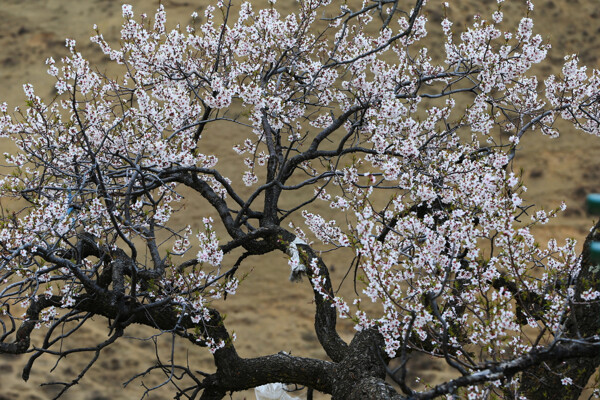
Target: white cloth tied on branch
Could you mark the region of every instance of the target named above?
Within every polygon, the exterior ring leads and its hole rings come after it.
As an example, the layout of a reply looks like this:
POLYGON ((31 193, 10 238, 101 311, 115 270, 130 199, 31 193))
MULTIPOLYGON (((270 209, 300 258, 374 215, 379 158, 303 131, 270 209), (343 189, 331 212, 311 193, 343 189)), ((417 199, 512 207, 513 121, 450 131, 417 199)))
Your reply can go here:
POLYGON ((298 396, 291 396, 286 390, 286 385, 282 383, 271 383, 269 384, 263 385, 255 388, 255 395, 257 400, 299 400, 307 398, 304 396, 296 397, 298 396))
POLYGON ((288 262, 291 268, 290 281, 297 281, 301 280, 302 274, 306 273, 307 269, 305 265, 301 262, 299 252, 297 247, 299 244, 304 245, 308 244, 302 240, 297 236, 290 244, 287 250, 288 255, 290 256, 290 260, 288 262))

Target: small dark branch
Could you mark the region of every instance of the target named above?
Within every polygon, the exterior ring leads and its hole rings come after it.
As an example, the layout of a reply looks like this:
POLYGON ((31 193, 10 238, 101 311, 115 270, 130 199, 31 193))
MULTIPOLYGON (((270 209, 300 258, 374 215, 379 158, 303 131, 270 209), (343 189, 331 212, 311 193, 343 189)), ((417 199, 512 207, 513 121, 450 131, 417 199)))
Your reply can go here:
MULTIPOLYGON (((96 164, 96 180, 98 183, 99 188, 99 192, 104 199, 109 216, 113 226, 119 237, 127 244, 130 249, 131 253, 131 257, 134 261, 137 257, 137 250, 134 244, 123 232, 117 219, 115 215, 115 204, 106 187, 104 181, 100 167, 96 164)), ((85 134, 82 136, 86 137, 85 134)), ((96 162, 94 158, 94 163, 96 162)))
MULTIPOLYGON (((146 234, 146 245, 151 256, 154 267, 152 270, 144 269, 139 271, 135 268, 132 269, 132 271, 136 272, 140 278, 145 280, 158 279, 162 278, 164 274, 165 270, 165 260, 161 259, 158 247, 156 240, 154 236, 154 223, 152 220, 150 223, 151 228, 146 234)), ((135 264, 132 266, 135 267, 135 264)))
MULTIPOLYGON (((124 201, 123 206, 124 204, 124 212, 125 222, 127 225, 131 225, 131 208, 130 206, 132 198, 132 194, 136 180, 140 172, 138 164, 139 164, 140 154, 135 161, 135 165, 136 169, 129 181, 125 195, 124 201)), ((127 157, 122 157, 125 158, 127 157)))
POLYGON ((572 341, 566 340, 563 342, 556 342, 546 347, 533 350, 527 354, 509 361, 503 362, 490 367, 436 386, 429 391, 418 393, 408 398, 412 400, 418 400, 431 399, 448 394, 453 394, 458 388, 462 387, 475 385, 487 382, 509 378, 520 372, 549 361, 563 361, 581 358, 587 359, 600 356, 600 344, 597 340, 593 341, 572 341))
POLYGON ((338 66, 350 64, 354 63, 360 59, 368 56, 372 54, 377 53, 383 50, 398 40, 409 35, 412 31, 415 22, 418 15, 423 4, 423 0, 417 0, 412 12, 409 18, 409 24, 407 28, 402 32, 398 34, 393 36, 387 41, 383 44, 374 49, 363 53, 351 59, 346 60, 342 61, 334 61, 324 66, 323 68, 334 68, 338 66))
MULTIPOLYGON (((561 111, 570 107, 570 105, 564 105, 552 110, 548 110, 542 113, 536 117, 532 119, 522 127, 516 135, 516 137, 520 139, 531 127, 538 123, 544 118, 549 115, 555 112, 561 111)), ((509 153, 509 161, 513 159, 516 153, 517 147, 516 145, 513 145, 509 153)))
POLYGON ((413 327, 416 318, 416 314, 413 310, 411 313, 411 318, 402 342, 400 358, 400 365, 393 370, 390 369, 382 356, 381 361, 386 367, 386 371, 393 381, 398 384, 401 390, 408 395, 412 395, 415 393, 406 383, 407 368, 406 368, 409 358, 407 351, 407 346, 413 327))
POLYGON ((442 345, 442 349, 444 357, 447 363, 452 367, 459 371, 463 376, 468 375, 467 370, 462 366, 453 360, 449 352, 448 346, 449 342, 448 326, 445 320, 441 314, 439 308, 437 304, 437 297, 433 292, 428 292, 426 296, 429 304, 432 310, 434 315, 442 325, 443 332, 442 345))
POLYGON ((59 257, 47 249, 41 248, 42 247, 35 249, 35 254, 39 256, 48 262, 55 264, 58 266, 63 267, 69 269, 72 274, 81 282, 88 292, 93 293, 102 293, 107 291, 100 286, 83 272, 79 268, 78 266, 69 260, 59 257))
POLYGON ((338 129, 355 113, 362 109, 368 108, 367 106, 360 104, 351 107, 339 117, 335 120, 328 126, 320 132, 313 140, 307 152, 313 152, 317 150, 321 142, 330 136, 334 132, 338 129))
POLYGON ((528 290, 517 287, 516 283, 506 278, 506 274, 501 272, 499 277, 493 280, 492 285, 495 289, 499 289, 502 287, 510 292, 516 300, 516 313, 517 321, 522 325, 528 324, 527 317, 529 316, 535 319, 540 319, 543 315, 543 310, 545 302, 543 297, 538 294, 528 290))
MULTIPOLYGON (((244 202, 236 192, 228 181, 218 170, 210 168, 194 167, 196 166, 186 167, 177 166, 163 170, 152 170, 156 175, 160 176, 163 181, 167 181, 177 176, 177 174, 190 172, 194 173, 210 175, 225 188, 228 194, 240 207, 244 207, 244 202)), ((248 214, 253 217, 260 215, 260 214, 250 210, 248 214)))
POLYGON ((84 317, 79 317, 80 313, 72 309, 70 312, 64 315, 54 322, 48 330, 44 339, 44 342, 41 349, 37 349, 36 353, 30 357, 22 372, 22 378, 26 381, 28 380, 33 366, 34 362, 52 346, 58 342, 63 340, 79 330, 84 323, 88 321, 92 314, 88 312, 84 317), (67 331, 62 333, 55 338, 52 338, 53 332, 60 326, 64 326, 63 323, 73 321, 79 319, 81 320, 72 328, 67 331))
POLYGON ((388 15, 383 24, 380 30, 383 30, 388 27, 388 26, 395 14, 396 13, 399 0, 395 0, 392 5, 392 7, 389 11, 388 15))
POLYGON ((176 178, 179 182, 193 189, 202 195, 215 209, 219 214, 220 218, 228 232, 234 239, 243 235, 243 233, 232 217, 227 204, 225 200, 212 189, 209 184, 202 180, 195 174, 186 174, 176 178))
POLYGON ((186 260, 186 261, 178 265, 174 270, 175 270, 181 273, 182 272, 187 268, 195 266, 199 264, 199 262, 197 258, 193 258, 193 259, 186 260))
MULTIPOLYGON (((239 267, 244 260, 249 257, 253 255, 251 252, 244 252, 236 261, 232 268, 224 275, 226 279, 230 279, 234 278, 235 274, 239 268, 239 267)), ((227 296, 227 292, 225 292, 224 295, 224 300, 225 300, 227 296)))
POLYGON ((69 389, 73 386, 79 383, 79 382, 87 372, 93 365, 99 357, 101 350, 110 345, 114 343, 117 339, 123 335, 122 329, 117 329, 111 337, 105 341, 99 344, 93 349, 94 355, 88 363, 81 371, 75 379, 70 382, 51 382, 43 384, 43 386, 48 385, 62 385, 64 386, 60 392, 52 400, 56 400, 59 398, 69 389))
POLYGON ((227 24, 230 10, 231 6, 231 1, 229 1, 228 5, 227 5, 223 23, 221 27, 221 31, 219 36, 217 52, 216 53, 217 56, 213 68, 213 73, 218 72, 220 62, 223 51, 222 50, 224 37, 227 30, 227 24))
POLYGON ((15 341, 11 343, 0 342, 0 353, 13 354, 20 354, 24 353, 29 349, 30 343, 30 335, 39 319, 39 315, 42 310, 48 307, 53 306, 60 307, 60 297, 56 296, 50 297, 52 298, 40 297, 36 300, 32 300, 30 305, 27 310, 24 322, 21 325, 17 331, 15 341))
POLYGON ((204 113, 201 119, 202 123, 199 124, 197 129, 194 135, 194 143, 197 143, 200 138, 203 131, 206 126, 208 118, 212 110, 211 108, 204 105, 204 113))
POLYGON ((6 310, 8 318, 9 316, 10 321, 10 325, 11 325, 9 329, 6 328, 6 326, 5 322, 1 319, 0 320, 0 325, 1 323, 3 329, 3 333, 0 337, 0 343, 3 343, 6 338, 14 332, 16 331, 16 327, 14 319, 10 312, 10 307, 7 303, 6 306, 6 310))
MULTIPOLYGON (((331 123, 329 126, 324 129, 315 137, 306 151, 293 157, 286 161, 280 172, 281 182, 284 183, 292 174, 295 168, 303 162, 317 157, 317 152, 322 141, 329 137, 332 133, 336 131, 354 114, 360 110, 368 107, 364 105, 355 105, 345 112, 331 123)), ((336 154, 339 153, 343 150, 339 147, 338 150, 332 153, 336 154)), ((340 146, 343 146, 343 140, 340 146)), ((346 140, 349 136, 347 134, 346 140)), ((353 132, 353 128, 350 132, 353 132)))
MULTIPOLYGON (((202 383, 188 367, 174 364, 163 364, 159 359, 156 364, 148 368, 142 372, 136 374, 123 383, 123 387, 127 387, 130 383, 139 378, 143 378, 154 370, 159 370, 165 373, 168 377, 172 378, 169 380, 177 389, 177 393, 174 398, 175 399, 187 398, 191 399, 195 399, 201 389, 202 391, 202 383), (187 388, 180 388, 179 384, 175 381, 181 380, 186 376, 194 381, 195 385, 187 388), (174 374, 171 376, 170 371, 181 371, 181 375, 174 374), (187 394, 187 392, 192 392, 191 394, 187 394)), ((148 388, 144 393, 143 398, 156 388, 148 388)), ((200 371, 196 371, 202 375, 207 375, 200 371)))
POLYGON ((383 243, 385 240, 387 236, 395 227, 398 221, 398 217, 395 217, 391 219, 389 223, 385 223, 385 225, 380 234, 377 238, 377 240, 383 243))

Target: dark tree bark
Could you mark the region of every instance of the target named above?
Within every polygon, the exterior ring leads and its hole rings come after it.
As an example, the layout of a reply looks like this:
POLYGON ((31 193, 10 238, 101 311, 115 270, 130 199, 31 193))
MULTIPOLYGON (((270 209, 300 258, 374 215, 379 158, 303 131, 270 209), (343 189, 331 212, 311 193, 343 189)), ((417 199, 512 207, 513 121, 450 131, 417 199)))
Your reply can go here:
MULTIPOLYGON (((522 379, 522 391, 527 398, 533 400, 539 400, 551 398, 570 399, 575 400, 579 398, 582 388, 586 386, 590 378, 600 365, 600 355, 596 352, 595 356, 583 358, 573 358, 569 360, 563 360, 549 361, 533 367, 524 371, 522 379), (572 379, 572 384, 565 385, 561 382, 564 377, 572 379)), ((590 246, 593 241, 600 241, 600 222, 598 222, 587 236, 583 246, 583 251, 581 257, 581 270, 577 278, 574 298, 571 305, 572 309, 566 324, 568 337, 585 339, 600 335, 600 302, 583 302, 580 294, 589 289, 600 290, 600 268, 597 262, 591 259, 590 246)))
MULTIPOLYGON (((585 240, 579 277, 571 276, 570 262, 554 269, 545 256, 512 250, 527 235, 510 233, 526 210, 508 170, 519 140, 530 127, 550 128, 555 114, 584 114, 598 125, 596 92, 580 102, 576 113, 569 92, 554 106, 524 105, 528 77, 522 73, 497 86, 484 79, 502 81, 510 69, 527 69, 546 47, 526 47, 537 41, 524 23, 514 38, 477 44, 491 23, 476 20, 473 43, 438 68, 429 62, 426 49, 408 52, 416 25, 422 37, 421 0, 372 0, 356 11, 345 6, 327 29, 340 29, 328 48, 321 47, 328 32, 308 32, 315 7, 296 24, 286 19, 288 39, 301 38, 270 62, 243 66, 249 55, 235 45, 244 34, 226 37, 231 2, 222 6, 224 22, 211 46, 194 48, 190 57, 207 57, 207 71, 164 54, 151 60, 138 55, 147 71, 130 86, 78 73, 61 83, 71 85, 63 106, 70 115, 69 123, 30 94, 24 122, 9 128, 25 159, 10 161, 31 171, 3 181, 6 192, 31 202, 29 210, 2 216, 0 309, 7 311, 10 327, 1 318, 0 353, 33 353, 21 375, 27 380, 35 360, 47 352, 61 360, 72 353, 93 353, 90 363, 58 395, 79 382, 103 349, 118 340, 131 324, 141 324, 213 351, 215 369, 209 373, 159 360, 147 370, 169 371, 174 384, 176 370, 193 382, 187 389, 176 386, 176 398, 222 399, 229 393, 277 382, 301 385, 331 395, 333 400, 425 400, 445 396, 462 396, 466 388, 478 385, 496 396, 503 390, 489 384, 520 378, 519 392, 531 399, 576 399, 600 363, 600 301, 586 302, 581 295, 588 289, 600 290, 600 267, 590 259, 590 242, 600 240, 600 222, 585 240), (226 297, 242 260, 277 250, 299 258, 298 270, 305 273, 313 290, 315 309, 314 329, 328 360, 297 357, 284 352, 252 358, 241 358, 219 312, 205 298, 226 297), (337 235, 319 225, 325 218, 307 224, 330 248, 351 247, 356 256, 349 267, 365 272, 370 298, 381 300, 384 318, 373 317, 347 344, 337 332, 336 296, 327 266, 315 248, 303 242, 283 224, 322 196, 333 185, 346 203, 329 205, 357 212, 347 231, 337 235), (200 153, 207 124, 219 121, 252 128, 246 144, 249 187, 262 175, 265 180, 246 197, 224 173, 213 169, 217 157, 200 153), (187 187, 211 206, 229 239, 225 245, 212 236, 198 254, 175 266, 172 255, 186 255, 192 228, 166 226, 180 186, 187 187), (457 378, 417 392, 405 380, 411 351, 442 359, 459 374, 457 378), (509 336, 531 321, 541 321, 539 344, 521 355, 507 354, 504 342, 482 355, 490 337, 509 336), (102 343, 75 348, 60 345, 94 315, 108 319, 108 338, 102 343), (182 114, 170 121, 148 106, 136 108, 143 93, 165 109, 179 83, 176 98, 204 110, 200 115, 182 114), (208 104, 227 89, 236 94, 226 100, 258 109, 247 119, 208 104), (542 292, 566 297, 572 287, 575 293, 557 329, 542 292), (567 282, 542 281, 545 289, 536 288, 538 269, 520 273, 524 263, 554 271, 567 282), (35 223, 17 221, 30 210, 45 215, 33 238, 14 241, 35 223), (485 126, 513 132, 510 144, 494 143, 485 126), (31 334, 41 321, 50 325, 41 346, 32 349, 31 334), (469 186, 481 181, 493 191, 471 203, 469 186), (380 37, 364 35, 363 24, 380 14, 380 37), (267 89, 247 102, 240 83, 267 89), (470 106, 460 113, 447 105, 466 93, 470 106), (106 102, 102 118, 86 117, 86 107, 106 102), (387 50, 399 55, 405 65, 384 65, 387 50), (486 64, 488 53, 504 64, 497 74, 486 64), (504 249, 512 257, 494 271, 491 259, 504 257, 504 249), (24 318, 11 313, 10 307, 19 303, 28 309, 24 318), (406 17, 395 32, 390 25, 394 14, 406 17), (238 250, 243 252, 232 265, 223 256, 238 250), (393 351, 401 366, 393 372, 388 366, 393 351), (482 240, 489 240, 490 254, 479 255, 482 240), (519 44, 505 56, 502 48, 515 39, 519 44), (89 96, 87 85, 98 79, 103 82, 89 96), (428 110, 416 107, 423 98, 433 101, 428 110), (387 374, 399 385, 402 395, 386 380, 387 374), (377 190, 387 194, 374 200, 368 193, 377 190), (465 55, 480 52, 471 46, 484 46, 486 55, 465 55), (373 225, 367 229, 358 228, 363 218, 373 225), (356 35, 360 47, 346 45, 356 35), (514 305, 517 312, 496 313, 514 305), (486 117, 484 123, 469 112, 473 111, 486 117), (44 316, 45 309, 63 310, 44 316), (293 197, 290 208, 280 203, 293 197), (173 253, 162 247, 173 244, 173 253)), ((6 110, 0 112, 1 135, 9 124, 6 110)), ((130 46, 140 39, 121 37, 130 46)), ((134 81, 134 64, 126 64, 134 81)), ((212 234, 212 223, 203 222, 212 234)))

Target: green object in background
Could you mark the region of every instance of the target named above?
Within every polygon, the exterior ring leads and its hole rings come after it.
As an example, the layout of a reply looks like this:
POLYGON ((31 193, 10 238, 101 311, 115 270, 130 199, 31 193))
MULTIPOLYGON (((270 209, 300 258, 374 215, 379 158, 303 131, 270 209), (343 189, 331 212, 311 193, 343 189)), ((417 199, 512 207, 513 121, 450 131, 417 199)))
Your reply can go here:
MULTIPOLYGON (((600 215, 600 193, 592 193, 588 195, 586 201, 587 205, 587 209, 588 213, 595 215, 600 215)), ((600 264, 600 242, 595 241, 590 244, 590 257, 591 261, 596 262, 600 264)))
POLYGON ((600 242, 595 241, 590 243, 590 258, 592 261, 600 263, 600 242))
POLYGON ((600 193, 592 193, 587 195, 587 209, 590 214, 599 215, 600 215, 600 193))

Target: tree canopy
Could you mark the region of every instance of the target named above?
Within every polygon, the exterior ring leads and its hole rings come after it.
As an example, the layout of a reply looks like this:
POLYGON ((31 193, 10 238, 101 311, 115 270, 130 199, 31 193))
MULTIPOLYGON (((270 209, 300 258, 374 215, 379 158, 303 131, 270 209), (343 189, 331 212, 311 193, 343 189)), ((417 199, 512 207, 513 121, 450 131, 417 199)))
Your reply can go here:
POLYGON ((0 107, 0 132, 18 147, 5 157, 11 171, 2 175, 0 194, 27 202, 18 212, 4 212, 0 221, 2 333, 0 353, 33 353, 22 375, 26 380, 36 359, 45 354, 61 358, 76 352, 92 352, 90 363, 58 395, 79 382, 104 349, 117 341, 131 324, 143 324, 163 334, 188 340, 214 354, 215 371, 204 371, 160 359, 152 369, 167 370, 177 398, 221 399, 228 393, 274 382, 300 384, 340 399, 427 399, 451 394, 469 398, 577 398, 600 363, 600 270, 589 256, 589 242, 600 238, 596 224, 579 255, 574 240, 538 244, 531 228, 557 216, 566 206, 558 203, 553 210, 533 209, 523 198, 524 178, 512 167, 525 134, 560 135, 556 124, 559 118, 592 135, 600 134, 600 72, 580 65, 577 55, 566 56, 561 75, 538 78, 531 69, 546 58, 549 45, 533 31, 532 2, 521 2, 523 15, 515 27, 503 21, 502 0, 491 15, 478 16, 458 35, 448 17, 441 21, 441 36, 432 43, 444 48, 445 60, 436 62, 424 42, 428 34, 427 7, 452 7, 423 1, 377 0, 335 8, 325 0, 298 0, 295 14, 281 15, 274 0, 266 9, 217 1, 189 26, 166 30, 166 13, 162 4, 153 17, 135 16, 132 7, 124 4, 120 44, 107 43, 99 28, 91 39, 123 74, 112 78, 88 63, 72 39, 65 42, 71 54, 60 61, 47 59, 48 73, 56 79, 56 97, 45 101, 26 83, 26 107, 0 107), (304 358, 282 353, 242 359, 214 301, 236 294, 243 264, 271 252, 287 253, 291 280, 304 279, 314 292, 316 334, 329 360, 304 358), (418 388, 407 380, 407 361, 417 352, 439 358, 456 372, 456 378, 432 387, 418 388), (61 344, 95 315, 107 318, 107 341, 64 349, 61 344), (209 208, 199 231, 172 223, 185 193, 188 205, 196 195, 209 208), (212 126, 236 130, 235 141, 226 145, 240 156, 239 174, 225 174, 213 149, 224 140, 212 126), (329 252, 349 254, 345 284, 353 286, 355 297, 341 296, 331 278, 326 260, 329 252), (336 331, 336 318, 352 319, 357 333, 349 344, 336 331), (329 213, 316 212, 315 203, 327 204, 329 213), (42 346, 32 346, 31 337, 43 336, 42 346))

